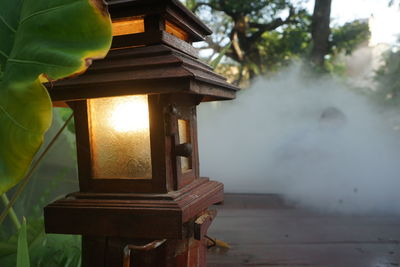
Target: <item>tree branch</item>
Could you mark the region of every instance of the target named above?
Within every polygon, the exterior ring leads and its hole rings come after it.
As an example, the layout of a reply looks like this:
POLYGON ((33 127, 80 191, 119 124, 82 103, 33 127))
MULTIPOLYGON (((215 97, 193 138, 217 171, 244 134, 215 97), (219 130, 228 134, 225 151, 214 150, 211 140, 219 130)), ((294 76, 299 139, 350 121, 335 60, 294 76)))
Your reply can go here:
POLYGON ((239 62, 243 61, 244 57, 244 54, 240 46, 239 38, 237 33, 238 32, 234 31, 232 36, 231 39, 233 50, 236 56, 236 60, 240 61, 239 62))
POLYGON ((219 0, 218 2, 219 6, 214 6, 213 8, 219 11, 221 11, 228 15, 229 16, 233 19, 238 15, 236 14, 232 11, 231 10, 226 4, 226 0, 219 0))
POLYGON ((211 48, 212 49, 217 52, 219 52, 224 48, 219 45, 219 44, 214 42, 211 37, 206 37, 205 41, 208 45, 207 49, 211 48))
POLYGON ((296 14, 295 10, 293 6, 290 6, 289 14, 287 18, 283 20, 280 18, 276 19, 271 22, 265 24, 255 23, 249 23, 250 28, 257 28, 258 30, 257 32, 252 35, 249 39, 249 43, 252 43, 258 40, 265 32, 274 30, 283 25, 293 23, 297 21, 292 20, 292 17, 296 14))

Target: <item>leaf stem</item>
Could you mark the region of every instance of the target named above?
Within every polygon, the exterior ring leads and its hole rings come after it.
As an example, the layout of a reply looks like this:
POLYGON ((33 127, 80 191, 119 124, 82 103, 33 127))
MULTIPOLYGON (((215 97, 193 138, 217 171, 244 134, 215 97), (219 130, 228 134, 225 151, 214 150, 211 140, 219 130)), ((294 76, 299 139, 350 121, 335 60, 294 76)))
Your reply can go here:
MULTIPOLYGON (((19 230, 21 228, 21 224, 16 214, 14 209, 11 206, 9 213, 10 218, 17 230, 19 230)), ((5 206, 8 206, 10 201, 9 200, 6 194, 7 193, 5 193, 1 195, 1 197, 2 201, 5 206)))
POLYGON ((34 163, 29 171, 25 176, 18 186, 18 187, 7 206, 3 211, 0 216, 0 225, 2 224, 5 218, 10 211, 12 207, 15 203, 18 198, 23 191, 25 187, 28 183, 32 174, 37 168, 39 164, 43 159, 50 149, 54 144, 73 117, 73 113, 72 113, 50 142, 34 163))

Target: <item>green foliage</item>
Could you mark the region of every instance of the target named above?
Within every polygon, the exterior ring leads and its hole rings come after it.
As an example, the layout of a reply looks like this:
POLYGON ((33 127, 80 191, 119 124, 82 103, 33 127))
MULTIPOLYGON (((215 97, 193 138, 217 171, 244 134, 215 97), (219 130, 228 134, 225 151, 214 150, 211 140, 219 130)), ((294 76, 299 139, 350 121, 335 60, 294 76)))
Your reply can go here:
POLYGON ((52 81, 82 72, 86 69, 92 59, 105 56, 110 46, 111 40, 111 25, 109 16, 105 11, 101 0, 56 0, 52 1, 44 0, 29 1, 17 0, 1 0, 0 8, 0 77, 0 148, 0 194, 5 192, 21 180, 27 171, 33 158, 43 141, 43 135, 49 127, 51 122, 51 102, 46 90, 41 81, 52 81))
POLYGON ((378 70, 375 75, 375 79, 378 85, 378 89, 377 92, 385 99, 392 102, 394 104, 400 104, 400 50, 394 47, 394 48, 387 51, 384 56, 384 64, 378 70))
POLYGON ((32 266, 43 267, 51 266, 58 267, 76 267, 81 266, 81 240, 80 236, 66 235, 59 235, 49 234, 45 236, 44 242, 41 245, 32 250, 32 266))
POLYGON ((322 70, 321 71, 322 74, 326 74, 326 72, 334 74, 338 77, 344 77, 346 73, 347 68, 345 63, 342 61, 337 60, 337 58, 330 56, 329 55, 326 59, 324 69, 322 70))
MULTIPOLYGON (((60 235, 46 235, 44 231, 43 216, 43 207, 65 192, 73 191, 77 189, 77 180, 65 179, 75 171, 69 167, 63 167, 59 166, 56 173, 52 172, 48 176, 49 167, 55 163, 53 157, 58 157, 57 154, 72 154, 72 147, 67 145, 65 142, 66 135, 72 134, 64 130, 63 137, 55 148, 43 162, 40 168, 26 188, 14 207, 17 213, 24 214, 29 218, 27 221, 27 236, 31 266, 54 267, 58 267, 67 266, 71 267, 80 266, 80 239, 78 236, 60 235)), ((0 243, 0 266, 5 267, 12 267, 16 266, 16 258, 18 234, 13 234, 15 227, 8 221, 1 226, 0 231, 1 240, 0 243)), ((60 125, 54 125, 52 131, 57 130, 60 125)), ((54 113, 59 117, 58 112, 54 113)))
POLYGON ((344 76, 346 72, 346 66, 341 55, 350 55, 354 51, 361 45, 366 43, 370 37, 369 25, 367 20, 354 20, 354 21, 346 23, 344 25, 333 27, 331 30, 330 50, 329 54, 325 56, 324 66, 318 69, 314 67, 314 71, 318 73, 332 73, 338 76, 344 76))
POLYGON ((9 237, 6 241, 0 242, 0 266, 5 267, 12 267, 17 266, 26 267, 30 265, 37 267, 75 267, 80 266, 81 256, 81 248, 80 237, 77 236, 45 234, 44 227, 43 218, 40 219, 28 221, 21 229, 19 234, 15 234, 9 237))
MULTIPOLYGON (((312 42, 311 31, 312 17, 303 4, 307 1, 262 0, 186 0, 186 4, 196 11, 217 34, 208 42, 208 46, 216 51, 222 52, 227 42, 233 43, 232 33, 237 33, 238 44, 243 54, 242 60, 233 47, 228 51, 224 51, 224 55, 235 62, 238 69, 250 73, 249 78, 274 72, 286 66, 295 60, 308 60, 312 42), (263 32, 258 39, 252 36, 258 36, 257 32, 263 32), (281 26, 274 27, 277 23, 281 26)), ((333 27, 330 38, 330 51, 326 58, 325 67, 319 71, 324 73, 328 72, 345 73, 345 66, 336 60, 341 53, 350 54, 361 44, 369 38, 370 34, 367 21, 357 20, 340 26, 333 27)), ((233 66, 232 61, 222 59, 221 64, 233 66)), ((231 67, 222 68, 220 67, 216 69, 230 71, 231 67)))
POLYGON ((332 40, 331 44, 332 52, 336 54, 343 51, 347 55, 351 54, 360 44, 370 39, 370 35, 369 26, 367 20, 356 20, 351 22, 346 23, 342 26, 333 28, 332 31, 332 40))
POLYGON ((252 68, 258 68, 257 73, 263 74, 276 71, 286 66, 296 59, 300 59, 309 52, 309 44, 311 41, 311 35, 308 30, 310 17, 305 13, 303 13, 302 17, 297 24, 284 26, 280 31, 265 32, 262 39, 257 45, 257 56, 251 60, 259 63, 252 68))
POLYGON ((230 43, 226 45, 214 60, 211 61, 210 66, 214 69, 218 66, 225 55, 230 48, 232 44, 230 43))
POLYGON ((196 0, 185 0, 184 3, 188 9, 193 10, 196 8, 196 0))
POLYGON ((23 221, 22 226, 19 232, 17 250, 17 258, 16 267, 28 267, 30 266, 30 262, 28 244, 27 236, 26 221, 24 217, 23 221))
POLYGON ((249 15, 251 19, 253 19, 257 21, 267 17, 275 16, 279 11, 286 8, 290 3, 290 1, 284 0, 210 0, 207 2, 217 10, 223 11, 228 14, 242 14, 249 15))
MULTIPOLYGON (((0 193, 5 192, 23 178, 35 154, 43 141, 43 136, 51 123, 51 102, 46 89, 41 83, 45 81, 53 81, 83 72, 90 64, 92 59, 104 57, 111 45, 111 21, 102 0, 38 0, 34 1, 12 0, 1 0, 0 5, 0 36, 2 41, 0 47, 0 148, 0 193)), ((13 266, 21 267, 34 266, 80 266, 80 240, 77 236, 45 235, 42 219, 25 221, 18 233, 8 235, 9 230, 5 225, 1 225, 0 266, 4 267, 13 266)), ((38 203, 41 207, 36 213, 40 214, 49 192, 45 190, 37 204, 29 202, 28 207, 35 211, 38 203)), ((63 111, 61 116, 67 116, 69 111, 63 111)), ((50 187, 56 186, 53 179, 50 187)))
POLYGON ((291 1, 279 0, 242 0, 238 1, 234 0, 192 0, 185 3, 191 2, 192 7, 196 1, 199 10, 198 14, 202 16, 206 23, 211 26, 215 33, 210 46, 218 52, 235 61, 240 67, 226 60, 222 60, 219 62, 230 65, 225 68, 217 68, 218 70, 225 69, 231 72, 232 68, 239 68, 239 71, 234 71, 231 73, 239 73, 238 77, 230 77, 230 80, 235 80, 240 82, 244 76, 242 74, 247 72, 246 78, 276 70, 286 65, 294 59, 301 57, 305 50, 307 50, 307 44, 310 37, 309 30, 310 16, 300 4, 298 7, 293 7, 291 1), (230 49, 226 52, 226 43, 232 43, 230 49), (237 35, 237 40, 232 39, 233 33, 237 35), (211 16, 205 15, 207 12, 211 12, 211 16), (227 42, 227 38, 231 39, 227 42))

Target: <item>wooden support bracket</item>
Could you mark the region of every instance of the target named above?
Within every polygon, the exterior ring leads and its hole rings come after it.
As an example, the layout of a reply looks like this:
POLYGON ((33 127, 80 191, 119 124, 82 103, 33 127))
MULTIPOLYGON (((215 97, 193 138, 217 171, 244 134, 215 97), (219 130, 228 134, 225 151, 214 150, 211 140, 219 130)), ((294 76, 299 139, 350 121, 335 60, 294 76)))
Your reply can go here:
POLYGON ((206 235, 207 231, 213 220, 216 216, 217 212, 216 210, 207 210, 196 219, 194 225, 194 237, 196 240, 200 240, 206 235))

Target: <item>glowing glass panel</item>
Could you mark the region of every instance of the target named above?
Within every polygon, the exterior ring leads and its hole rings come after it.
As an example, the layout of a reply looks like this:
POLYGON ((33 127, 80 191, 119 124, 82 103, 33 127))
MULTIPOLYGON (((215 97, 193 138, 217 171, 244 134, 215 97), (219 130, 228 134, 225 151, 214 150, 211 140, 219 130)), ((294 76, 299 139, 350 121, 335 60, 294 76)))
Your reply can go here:
MULTIPOLYGON (((178 124, 179 140, 180 144, 187 143, 191 143, 190 132, 190 125, 189 121, 180 119, 178 120, 178 124)), ((189 157, 180 157, 181 163, 181 170, 182 172, 186 172, 191 170, 191 158, 189 157)))
POLYGON ((142 33, 145 31, 144 24, 144 19, 142 18, 132 17, 134 18, 126 18, 118 20, 113 21, 112 26, 112 30, 113 36, 118 36, 131 34, 142 33))
POLYGON ((144 178, 151 178, 151 172, 152 168, 151 161, 149 119, 148 100, 146 95, 130 96, 93 99, 88 100, 88 107, 89 113, 92 161, 92 168, 93 178, 117 178, 121 179, 144 178))
POLYGON ((168 21, 167 20, 165 25, 166 27, 166 32, 167 32, 185 41, 188 41, 189 39, 189 35, 183 30, 174 24, 168 21))

